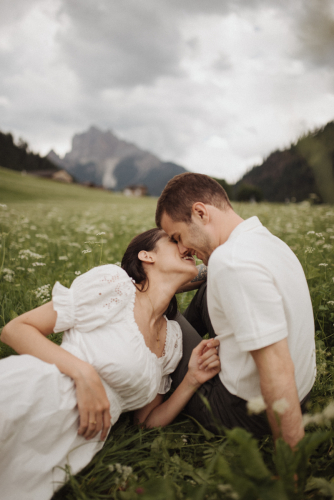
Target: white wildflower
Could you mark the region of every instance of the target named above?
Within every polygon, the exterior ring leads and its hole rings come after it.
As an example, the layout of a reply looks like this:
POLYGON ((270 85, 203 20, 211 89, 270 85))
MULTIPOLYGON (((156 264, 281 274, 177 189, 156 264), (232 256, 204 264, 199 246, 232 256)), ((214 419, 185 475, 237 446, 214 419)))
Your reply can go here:
POLYGON ((330 420, 334 419, 334 402, 332 402, 327 405, 327 407, 322 411, 323 415, 326 420, 330 420))
POLYGON ((45 266, 47 264, 40 262, 35 262, 31 264, 33 267, 41 266, 45 266))
POLYGON ((322 245, 325 243, 325 240, 317 240, 315 243, 315 245, 319 245, 317 246, 322 245))
POLYGON ((36 230, 37 228, 37 227, 33 225, 31 226, 30 227, 31 230, 36 230))
POLYGON ((122 472, 122 468, 121 464, 117 463, 116 462, 115 467, 117 472, 121 474, 122 472))
POLYGON ((282 398, 278 400, 273 403, 272 408, 274 411, 275 412, 281 415, 283 415, 289 407, 289 404, 285 397, 282 398))
POLYGON ((305 252, 306 253, 313 253, 314 250, 316 250, 312 247, 306 247, 305 252))
POLYGON ((19 255, 20 258, 23 259, 28 259, 28 257, 36 259, 41 259, 45 257, 36 253, 35 253, 28 249, 24 249, 26 250, 20 250, 19 255))
POLYGON ((20 267, 16 267, 17 270, 24 271, 25 269, 25 268, 18 266, 20 267))
POLYGON ((327 304, 330 305, 334 305, 334 301, 328 301, 327 304))
POLYGON ((315 231, 309 231, 308 230, 307 235, 314 234, 315 234, 315 231))
POLYGON ((12 274, 6 274, 3 276, 4 280, 5 280, 9 282, 13 282, 14 280, 14 278, 12 274))
POLYGON ((27 268, 27 271, 31 273, 35 272, 35 269, 33 268, 27 268))
POLYGON ((114 464, 113 466, 112 464, 108 466, 108 469, 111 471, 109 472, 113 472, 115 469, 114 464))
POLYGON ((81 276, 81 271, 75 271, 75 275, 79 276, 80 274, 81 276))
POLYGON ((104 235, 107 233, 103 232, 100 232, 95 235, 97 236, 104 235))
POLYGON ((7 205, 5 204, 0 204, 0 207, 4 209, 5 211, 7 209, 7 205))
POLYGON ((327 267, 329 265, 326 263, 320 263, 319 266, 327 267))
POLYGON ((82 246, 76 242, 69 242, 68 245, 74 247, 80 248, 82 246))
POLYGON ((49 239, 47 235, 45 234, 36 234, 35 236, 38 238, 47 240, 49 239))
POLYGON ((321 233, 316 233, 316 236, 319 237, 323 237, 323 234, 321 233))
POLYGON ((120 268, 121 266, 121 262, 116 262, 115 265, 119 266, 120 268))
POLYGON ((3 268, 2 272, 5 274, 14 274, 14 271, 8 268, 3 268))
POLYGON ((333 232, 333 229, 332 228, 328 228, 327 227, 326 232, 333 232))
POLYGON ((87 250, 83 250, 82 253, 85 254, 90 253, 93 251, 89 249, 85 249, 87 250))
POLYGON ((267 406, 261 394, 258 396, 251 399, 247 402, 247 408, 249 413, 252 414, 258 414, 265 410, 267 406))
POLYGON ((43 302, 47 302, 49 300, 51 292, 51 288, 50 284, 46 284, 36 289, 34 292, 37 299, 42 299, 43 302))
POLYGON ((68 257, 66 256, 59 256, 59 260, 66 261, 68 260, 68 257))

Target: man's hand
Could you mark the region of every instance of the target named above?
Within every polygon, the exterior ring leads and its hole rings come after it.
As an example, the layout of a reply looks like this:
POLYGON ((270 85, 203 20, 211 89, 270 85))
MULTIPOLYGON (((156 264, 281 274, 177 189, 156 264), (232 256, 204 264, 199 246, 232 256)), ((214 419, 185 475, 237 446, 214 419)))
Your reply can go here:
POLYGON ((111 422, 111 418, 109 410, 110 404, 100 378, 96 371, 91 365, 87 364, 86 366, 75 379, 77 400, 80 418, 80 424, 78 434, 88 439, 93 439, 101 430, 101 441, 106 438, 111 422))
POLYGON ((256 364, 259 373, 260 379, 261 392, 267 406, 267 416, 275 439, 281 436, 293 449, 304 435, 300 405, 294 375, 294 366, 290 354, 288 346, 287 339, 283 340, 261 349, 250 352, 256 364), (286 399, 286 409, 282 414, 278 415, 273 409, 274 402, 286 399))

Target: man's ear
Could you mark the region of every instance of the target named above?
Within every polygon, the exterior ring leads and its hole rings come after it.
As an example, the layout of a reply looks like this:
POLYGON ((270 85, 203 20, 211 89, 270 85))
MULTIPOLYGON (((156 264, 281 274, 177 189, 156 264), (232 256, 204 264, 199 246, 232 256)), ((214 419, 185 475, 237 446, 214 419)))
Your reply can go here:
POLYGON ((145 263, 151 264, 155 262, 155 259, 153 253, 142 250, 138 254, 139 261, 140 260, 145 263))
POLYGON ((209 212, 207 207, 208 206, 201 202, 197 202, 193 204, 192 209, 192 216, 196 222, 196 220, 203 224, 207 224, 208 223, 210 218, 209 216, 209 212))

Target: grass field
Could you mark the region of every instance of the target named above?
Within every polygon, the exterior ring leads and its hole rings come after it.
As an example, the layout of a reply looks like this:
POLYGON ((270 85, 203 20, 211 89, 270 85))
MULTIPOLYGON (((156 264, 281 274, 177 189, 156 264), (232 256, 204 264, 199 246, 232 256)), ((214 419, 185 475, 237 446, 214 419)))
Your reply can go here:
MULTIPOLYGON (((322 417, 317 416, 316 421, 325 425, 310 425, 297 453, 293 453, 279 440, 275 450, 270 436, 258 443, 242 430, 236 429, 222 436, 213 436, 184 415, 180 415, 175 423, 162 430, 144 430, 132 425, 130 414, 123 415, 111 432, 105 447, 81 473, 74 477, 68 471, 69 482, 55 495, 55 499, 166 499, 255 499, 334 498, 334 455, 332 427, 328 419, 332 412, 330 407, 322 417), (294 473, 298 474, 298 483, 294 479, 294 473)), ((12 318, 49 300, 53 284, 57 281, 68 287, 76 276, 99 264, 120 262, 123 253, 132 236, 154 226, 155 198, 132 199, 116 194, 25 176, 0 168, 0 328, 12 318)), ((318 373, 312 396, 310 414, 320 413, 333 400, 334 348, 334 206, 311 206, 307 203, 286 205, 263 204, 235 204, 234 208, 244 219, 256 214, 269 230, 287 243, 294 251, 303 265, 310 289, 315 317, 318 373)), ((192 293, 178 296, 180 310, 184 309, 191 299, 192 293)), ((14 353, 0 342, 0 358, 14 353)), ((55 342, 60 342, 61 334, 51 336, 55 342)))

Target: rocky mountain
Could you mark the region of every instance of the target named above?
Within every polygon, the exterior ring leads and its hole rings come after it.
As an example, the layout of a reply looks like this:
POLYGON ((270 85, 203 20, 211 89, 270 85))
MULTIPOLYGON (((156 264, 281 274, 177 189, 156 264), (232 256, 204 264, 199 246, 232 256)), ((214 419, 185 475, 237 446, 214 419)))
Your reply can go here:
POLYGON ((62 159, 52 150, 47 156, 48 160, 67 171, 79 182, 91 183, 119 191, 129 185, 142 184, 146 185, 150 195, 159 196, 165 185, 173 176, 186 171, 183 167, 170 162, 161 162, 159 158, 147 151, 142 150, 134 144, 117 138, 111 131, 103 131, 93 126, 87 131, 74 136, 72 140, 72 149, 62 159))

